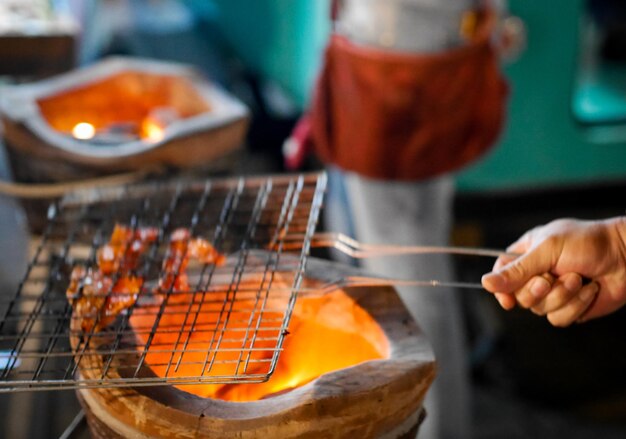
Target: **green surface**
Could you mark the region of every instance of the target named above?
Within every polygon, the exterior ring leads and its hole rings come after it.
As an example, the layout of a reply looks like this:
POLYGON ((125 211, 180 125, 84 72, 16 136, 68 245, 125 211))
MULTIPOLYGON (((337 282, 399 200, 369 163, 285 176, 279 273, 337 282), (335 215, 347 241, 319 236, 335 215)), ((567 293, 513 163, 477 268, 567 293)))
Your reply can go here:
POLYGON ((320 58, 330 27, 328 16, 329 1, 293 0, 212 0, 218 8, 218 21, 225 35, 247 65, 255 71, 275 80, 287 90, 302 108, 307 102, 311 87, 319 68, 320 58))
POLYGON ((580 18, 583 11, 581 0, 554 0, 550 2, 535 0, 510 0, 510 11, 524 20, 528 34, 528 47, 519 60, 505 68, 512 87, 508 123, 499 143, 486 157, 461 173, 457 179, 460 191, 479 191, 521 189, 532 187, 577 185, 590 183, 626 180, 626 130, 618 126, 589 130, 577 123, 572 114, 571 102, 577 75, 580 18))
POLYGON ((601 124, 622 123, 626 122, 626 67, 622 63, 606 64, 594 68, 594 72, 585 75, 579 82, 573 95, 572 108, 576 119, 588 124, 601 124))

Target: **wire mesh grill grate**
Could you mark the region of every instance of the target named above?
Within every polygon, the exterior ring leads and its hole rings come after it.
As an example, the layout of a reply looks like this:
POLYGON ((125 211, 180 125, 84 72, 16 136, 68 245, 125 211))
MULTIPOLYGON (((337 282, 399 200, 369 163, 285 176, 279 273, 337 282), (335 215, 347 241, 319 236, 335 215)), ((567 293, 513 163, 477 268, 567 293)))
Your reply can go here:
POLYGON ((0 299, 0 392, 109 386, 136 386, 170 384, 211 384, 267 381, 276 366, 297 293, 302 283, 311 238, 317 223, 326 183, 324 174, 195 181, 159 182, 75 193, 49 208, 46 230, 32 246, 33 257, 15 295, 0 299), (126 241, 114 260, 114 269, 104 268, 102 256, 120 227, 130 236, 151 235, 135 253, 129 251, 136 241, 126 241), (296 253, 285 253, 282 243, 287 234, 302 234, 302 248, 296 253), (209 243, 221 257, 211 260, 193 254, 194 243, 209 243))

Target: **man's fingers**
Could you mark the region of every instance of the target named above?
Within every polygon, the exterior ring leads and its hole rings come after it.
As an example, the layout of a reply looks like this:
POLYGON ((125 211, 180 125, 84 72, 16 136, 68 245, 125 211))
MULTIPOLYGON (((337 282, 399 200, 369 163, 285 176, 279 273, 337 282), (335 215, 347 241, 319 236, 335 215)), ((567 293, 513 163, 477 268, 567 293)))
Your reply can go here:
POLYGON ((515 297, 509 294, 503 293, 495 293, 494 295, 502 308, 506 310, 510 310, 514 308, 516 304, 516 302, 515 297))
MULTIPOLYGON (((615 297, 611 294, 605 294, 604 286, 601 286, 602 291, 596 296, 591 305, 582 316, 578 319, 578 323, 586 322, 586 321, 607 315, 622 307, 624 304, 623 300, 615 297)), ((607 287, 607 292, 610 291, 610 286, 607 287)))
POLYGON ((539 247, 524 254, 510 263, 495 271, 487 274, 482 277, 482 285, 489 291, 510 293, 519 289, 525 285, 532 277, 550 271, 551 266, 551 262, 553 258, 551 252, 539 247))
POLYGON ((585 313, 592 304, 599 291, 599 285, 595 282, 591 282, 581 288, 578 294, 564 306, 555 311, 548 313, 547 318, 552 325, 559 327, 565 327, 579 320, 585 313))
POLYGON ((498 258, 494 264, 492 271, 498 271, 515 260, 515 257, 504 255, 499 257, 498 258))
MULTIPOLYGON (((530 234, 526 233, 515 242, 510 245, 506 248, 506 252, 510 254, 523 254, 527 251, 530 246, 530 234)), ((515 256, 503 255, 498 258, 494 264, 492 271, 497 271, 514 261, 516 258, 515 256)))
POLYGON ((535 276, 514 294, 520 306, 524 308, 531 308, 541 302, 551 291, 555 280, 554 276, 548 273, 545 273, 540 276, 535 276))
POLYGON ((581 289, 583 286, 582 277, 576 273, 568 273, 559 277, 554 284, 550 292, 542 300, 535 303, 532 307, 532 311, 539 315, 545 315, 555 311, 565 306, 579 294, 581 293, 581 289))

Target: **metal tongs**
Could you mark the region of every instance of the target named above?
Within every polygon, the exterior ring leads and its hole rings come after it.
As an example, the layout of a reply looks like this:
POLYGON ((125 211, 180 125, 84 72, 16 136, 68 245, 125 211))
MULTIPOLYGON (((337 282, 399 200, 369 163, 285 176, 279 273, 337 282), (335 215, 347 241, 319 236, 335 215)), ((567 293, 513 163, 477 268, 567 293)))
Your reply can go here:
MULTIPOLYGON (((412 246, 373 244, 362 243, 341 233, 314 233, 309 243, 310 247, 321 248, 333 248, 340 251, 350 257, 358 259, 396 255, 435 254, 463 255, 470 256, 492 257, 496 258, 502 256, 516 258, 521 254, 507 252, 502 250, 484 248, 445 246, 412 246)), ((311 293, 320 294, 328 293, 343 287, 376 286, 413 286, 479 289, 484 289, 479 282, 470 282, 431 280, 412 280, 388 278, 379 276, 346 276, 326 283, 319 288, 311 289, 311 293)), ((283 237, 280 245, 284 251, 302 248, 303 234, 290 234, 283 237)), ((299 293, 309 293, 306 288, 299 293)))

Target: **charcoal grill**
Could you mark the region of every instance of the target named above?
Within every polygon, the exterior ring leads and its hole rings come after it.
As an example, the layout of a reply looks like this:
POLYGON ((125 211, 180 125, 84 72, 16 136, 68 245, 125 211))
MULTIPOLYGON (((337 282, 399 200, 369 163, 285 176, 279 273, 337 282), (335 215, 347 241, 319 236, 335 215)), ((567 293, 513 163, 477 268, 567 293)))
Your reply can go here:
POLYGON ((33 245, 33 257, 16 293, 0 300, 0 392, 6 392, 76 388, 143 386, 174 384, 263 382, 269 378, 275 368, 297 294, 301 288, 312 236, 316 228, 327 178, 322 174, 199 181, 152 182, 139 185, 76 192, 49 207, 45 230, 33 245), (72 324, 73 310, 65 295, 75 266, 92 267, 96 266, 98 249, 106 243, 116 224, 123 224, 135 230, 147 227, 157 228, 158 234, 141 255, 135 274, 143 281, 136 301, 105 328, 94 326, 89 331, 72 324), (189 274, 190 290, 178 291, 171 285, 158 301, 154 293, 154 285, 160 277, 171 231, 184 227, 191 235, 209 240, 219 252, 227 256, 224 265, 198 263, 189 274), (184 315, 183 323, 176 328, 160 324, 168 304, 185 295, 189 299, 175 309, 184 315), (188 336, 195 331, 205 331, 211 346, 199 358, 188 336), (165 352, 154 340, 155 329, 175 334, 175 348, 165 352), (147 358, 154 353, 166 354, 168 360, 155 366, 165 369, 164 376, 154 376, 146 366, 147 358), (286 259, 283 249, 283 239, 294 234, 302 237, 301 246, 286 259), (210 324, 200 324, 197 317, 201 307, 212 302, 210 324), (151 316, 152 327, 132 327, 132 318, 142 314, 151 316), (195 372, 193 376, 179 373, 186 366, 195 372), (142 331, 147 335, 142 338, 136 335, 142 331))
MULTIPOLYGON (((78 388, 136 387, 161 385, 261 383, 267 381, 275 370, 297 296, 326 294, 347 287, 380 287, 394 285, 410 285, 481 289, 480 283, 443 280, 386 279, 336 270, 317 270, 315 286, 302 285, 311 246, 333 247, 355 258, 414 253, 443 253, 492 257, 517 255, 491 249, 448 247, 409 247, 363 244, 339 234, 315 234, 326 185, 325 174, 310 174, 198 181, 182 180, 78 191, 49 206, 46 229, 33 247, 33 257, 14 297, 0 299, 0 392, 78 388), (119 224, 132 233, 150 230, 153 236, 132 266, 132 276, 140 284, 134 292, 114 291, 117 280, 129 275, 121 269, 111 274, 109 286, 98 290, 97 298, 114 301, 133 299, 110 317, 97 310, 82 316, 77 310, 81 304, 66 296, 76 268, 100 270, 99 251, 108 244, 119 224), (183 229, 188 243, 197 238, 211 242, 224 261, 198 261, 186 267, 177 266, 175 274, 166 268, 175 235, 183 229), (162 279, 185 275, 185 287, 162 279)), ((81 277, 83 295, 87 284, 99 282, 96 278, 81 277)))

